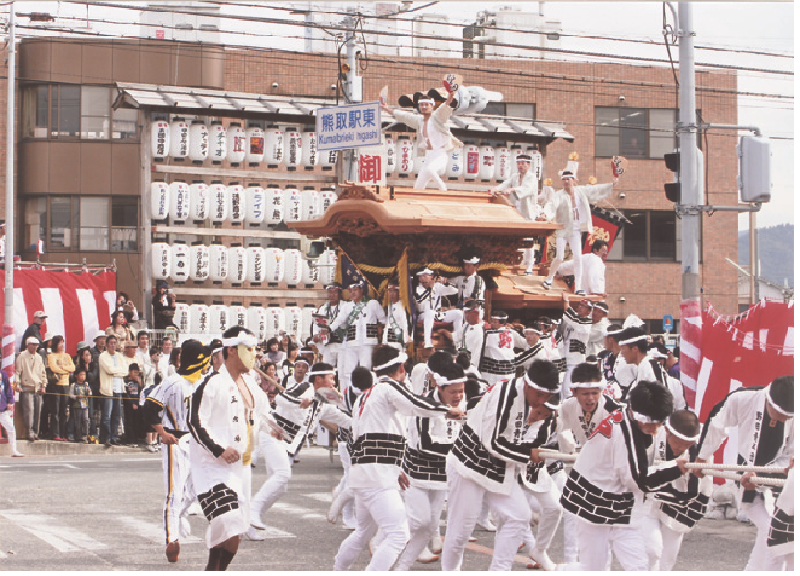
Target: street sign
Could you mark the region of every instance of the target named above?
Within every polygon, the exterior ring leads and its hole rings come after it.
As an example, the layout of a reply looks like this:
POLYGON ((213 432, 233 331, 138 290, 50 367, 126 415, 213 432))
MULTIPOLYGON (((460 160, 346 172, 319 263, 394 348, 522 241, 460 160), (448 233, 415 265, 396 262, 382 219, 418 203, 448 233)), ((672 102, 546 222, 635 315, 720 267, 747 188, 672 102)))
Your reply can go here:
POLYGON ((371 102, 345 105, 334 107, 316 109, 316 128, 318 147, 319 151, 324 151, 357 148, 382 144, 382 136, 380 106, 378 102, 371 102))
POLYGON ((669 315, 665 315, 664 314, 662 322, 664 332, 668 332, 672 331, 673 327, 673 316, 669 315))

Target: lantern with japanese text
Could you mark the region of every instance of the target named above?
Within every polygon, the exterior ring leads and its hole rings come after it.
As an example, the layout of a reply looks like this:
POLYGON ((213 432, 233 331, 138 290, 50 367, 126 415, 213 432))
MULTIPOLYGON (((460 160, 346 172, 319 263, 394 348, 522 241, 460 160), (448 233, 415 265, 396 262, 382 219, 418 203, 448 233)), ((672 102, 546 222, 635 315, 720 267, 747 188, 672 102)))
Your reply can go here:
POLYGON ((289 185, 284 191, 284 222, 295 222, 301 220, 302 198, 300 191, 289 185))
POLYGON ((184 302, 176 302, 175 306, 175 310, 173 318, 173 322, 178 328, 179 332, 185 334, 189 332, 190 324, 190 306, 184 302))
POLYGON ((283 281, 284 277, 285 263, 282 249, 274 247, 263 248, 265 269, 265 281, 269 283, 279 283, 283 281))
POLYGON ((284 312, 282 308, 277 306, 270 306, 266 308, 267 318, 267 331, 268 337, 277 337, 281 331, 284 331, 286 325, 284 312))
POLYGON ((303 284, 312 284, 318 281, 319 275, 319 269, 317 266, 317 259, 303 259, 303 265, 302 276, 301 280, 303 284))
POLYGON ((512 144, 510 148, 511 160, 512 164, 514 167, 514 171, 516 171, 516 162, 517 158, 520 154, 524 154, 526 153, 522 148, 520 144, 512 144))
POLYGON ((172 267, 171 265, 172 278, 175 283, 184 283, 189 279, 190 265, 189 247, 184 242, 176 242, 171 246, 172 254, 172 267))
POLYGON ((209 187, 201 180, 193 180, 189 187, 190 197, 190 218, 194 221, 201 221, 207 219, 210 214, 210 196, 209 187))
POLYGON ((209 334, 209 307, 201 301, 195 301, 190 307, 190 334, 209 334))
POLYGON ((252 243, 247 248, 247 281, 253 283, 259 284, 265 281, 266 271, 264 254, 264 250, 260 245, 252 243))
POLYGON ((320 215, 324 214, 330 207, 338 198, 338 197, 335 191, 330 189, 320 191, 320 215))
POLYGON ((209 257, 209 250, 208 246, 203 245, 202 241, 193 242, 189 250, 190 266, 190 276, 192 280, 198 283, 206 281, 209 276, 209 268, 210 264, 209 257))
POLYGON ((319 151, 320 163, 323 171, 331 171, 336 165, 338 154, 338 150, 327 150, 323 151, 319 151))
POLYGON ((336 273, 337 254, 335 250, 327 247, 317 260, 318 275, 320 283, 326 286, 334 282, 336 273))
POLYGON ((531 165, 530 170, 538 182, 542 179, 543 164, 543 159, 541 153, 537 150, 533 148, 528 148, 527 152, 531 157, 531 165))
POLYGON ((388 176, 396 172, 397 164, 397 152, 394 138, 389 135, 384 135, 384 142, 386 162, 385 165, 385 174, 388 176))
POLYGON ((457 180, 461 175, 463 171, 463 160, 464 148, 461 146, 457 146, 448 152, 448 156, 445 173, 448 179, 453 180, 457 180))
POLYGON ((288 334, 295 335, 299 341, 302 333, 302 309, 296 305, 286 306, 284 310, 285 316, 285 329, 288 334))
POLYGON ((209 245, 209 277, 216 285, 226 280, 228 275, 228 249, 220 243, 216 242, 209 245))
POLYGON ((201 120, 196 120, 191 123, 189 136, 190 134, 189 157, 194 164, 201 164, 209 157, 210 135, 208 128, 201 120))
POLYGON ((294 285, 299 284, 302 280, 302 266, 303 260, 301 250, 293 249, 286 249, 283 254, 285 263, 284 268, 284 282, 290 285, 294 285))
POLYGON ((160 180, 151 183, 151 218, 154 220, 164 220, 168 218, 170 206, 170 200, 169 185, 160 180))
POLYGON ((301 161, 306 171, 313 170, 314 166, 319 163, 319 152, 317 149, 317 137, 313 127, 307 127, 309 126, 303 128, 301 148, 301 161))
POLYGON ((189 124, 181 117, 175 117, 170 124, 170 134, 169 138, 170 148, 170 156, 176 161, 183 161, 189 155, 189 124))
POLYGON ((288 171, 295 171, 297 167, 302 161, 302 136, 296 127, 287 127, 285 134, 285 142, 284 163, 288 171))
POLYGON ((313 316, 317 309, 312 305, 306 304, 302 309, 302 316, 301 327, 302 333, 299 337, 299 341, 305 341, 311 334, 310 330, 314 322, 314 318, 313 316))
POLYGON ((169 244, 162 242, 153 242, 151 246, 152 254, 152 275, 154 280, 166 280, 170 277, 172 254, 169 244))
POLYGON ((477 145, 465 142, 463 150, 464 150, 464 165, 463 176, 466 181, 475 180, 478 176, 481 165, 480 151, 477 145))
POLYGON ((229 312, 227 306, 223 305, 221 301, 215 301, 209 308, 209 333, 213 335, 217 335, 221 336, 224 331, 226 331, 229 326, 228 320, 229 312))
POLYGON ((220 225, 227 217, 228 209, 228 204, 227 187, 218 180, 214 180, 209 187, 210 209, 210 217, 212 224, 220 225))
POLYGON ((265 201, 266 205, 265 222, 269 225, 275 225, 279 224, 283 221, 284 213, 284 191, 275 184, 268 184, 265 190, 265 201))
POLYGON ((306 220, 316 219, 321 213, 321 200, 319 191, 315 190, 313 186, 304 186, 303 190, 301 193, 301 219, 306 220))
POLYGON ((246 131, 246 138, 245 159, 249 164, 249 166, 257 166, 264 160, 265 150, 265 137, 263 129, 255 123, 250 123, 246 131))
POLYGON ((227 130, 219 120, 211 121, 209 140, 209 156, 214 165, 219 165, 227 156, 227 130))
POLYGON ((494 175, 495 169, 494 165, 495 157, 495 151, 492 145, 484 144, 480 147, 480 163, 479 176, 482 182, 489 182, 494 175))
POLYGON ((415 138, 413 141, 413 147, 412 156, 414 160, 413 172, 414 176, 418 176, 421 170, 425 163, 426 159, 425 153, 420 157, 419 143, 415 138))
POLYGON ((246 209, 246 205, 244 189, 238 182, 230 182, 227 188, 228 204, 228 211, 229 219, 232 224, 240 224, 244 221, 246 209))
POLYGON ((268 208, 266 204, 266 197, 264 189, 252 182, 245 191, 246 197, 246 211, 245 222, 252 227, 258 227, 265 221, 265 213, 268 208))
POLYGON ((151 154, 154 160, 160 161, 170 153, 170 125, 163 117, 153 121, 151 125, 151 154))
POLYGON ((403 135, 398 137, 397 144, 397 173, 402 178, 406 178, 414 171, 414 145, 409 136, 403 135))
POLYGON ((265 150, 265 159, 269 168, 277 168, 279 164, 283 161, 284 145, 284 132, 282 128, 274 126, 268 126, 265 132, 266 139, 265 150))
POLYGON ((239 243, 232 243, 228 251, 228 279, 235 285, 241 285, 247 278, 247 250, 239 243))
POLYGON ((189 187, 184 180, 175 180, 170 185, 170 216, 173 220, 182 222, 188 220, 190 213, 190 196, 189 187))
POLYGON ((241 302, 232 302, 228 309, 228 320, 229 328, 236 326, 247 328, 247 322, 248 318, 247 309, 243 306, 241 302))
POLYGON ((501 181, 504 181, 509 178, 514 171, 514 165, 511 159, 511 152, 509 148, 502 145, 495 149, 495 171, 494 178, 501 181))
POLYGON ((227 132, 227 158, 233 166, 236 166, 244 160, 247 146, 247 138, 244 130, 239 122, 231 122, 227 132))
POLYGON ((250 302, 248 309, 248 327, 254 334, 259 343, 267 339, 267 314, 266 309, 262 306, 260 302, 250 302))

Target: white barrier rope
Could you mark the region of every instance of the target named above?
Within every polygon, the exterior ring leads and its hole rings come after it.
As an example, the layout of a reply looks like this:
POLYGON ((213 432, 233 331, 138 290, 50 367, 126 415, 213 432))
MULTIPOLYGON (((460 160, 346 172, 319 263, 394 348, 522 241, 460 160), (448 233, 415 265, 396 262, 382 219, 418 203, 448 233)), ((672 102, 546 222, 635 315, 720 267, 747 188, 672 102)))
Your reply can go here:
POLYGON ((687 463, 685 468, 692 469, 715 470, 725 470, 739 472, 786 473, 786 467, 772 466, 754 466, 738 465, 719 463, 704 462, 702 463, 687 463))
MULTIPOLYGON (((709 469, 703 469, 702 472, 707 475, 719 478, 729 479, 736 481, 741 481, 743 474, 739 474, 734 472, 727 472, 709 469)), ((765 478, 754 476, 749 481, 754 484, 781 487, 785 485, 785 479, 777 478, 765 478)))
POLYGON ((555 450, 545 449, 539 449, 539 455, 544 458, 548 459, 559 460, 567 462, 574 462, 577 458, 577 454, 571 454, 561 453, 555 450))

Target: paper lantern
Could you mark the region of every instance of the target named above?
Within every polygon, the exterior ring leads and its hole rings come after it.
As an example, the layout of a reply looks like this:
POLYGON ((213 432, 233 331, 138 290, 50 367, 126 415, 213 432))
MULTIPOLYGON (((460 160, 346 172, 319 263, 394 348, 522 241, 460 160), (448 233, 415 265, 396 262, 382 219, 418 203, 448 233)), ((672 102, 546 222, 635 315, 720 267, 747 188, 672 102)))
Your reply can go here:
POLYGON ((171 268, 172 252, 169 244, 162 242, 155 242, 151 244, 152 264, 152 272, 153 280, 167 280, 170 276, 171 268))
POLYGON ((336 165, 338 154, 338 150, 329 150, 325 151, 319 151, 320 163, 322 167, 323 171, 329 171, 333 169, 336 165))
POLYGON ((231 328, 237 326, 247 328, 247 322, 248 318, 247 309, 238 302, 232 302, 228 309, 228 327, 231 328))
POLYGON ((335 279, 336 271, 337 255, 335 250, 328 248, 327 247, 317 260, 318 276, 320 282, 325 286, 331 284, 335 279))
POLYGON ((419 154, 419 144, 415 138, 412 142, 413 142, 412 158, 414 159, 413 164, 413 172, 414 176, 418 176, 421 170, 424 165, 426 157, 419 154))
POLYGON ((229 314, 228 307, 219 302, 215 302, 208 310, 209 316, 209 334, 220 336, 226 331, 229 326, 228 318, 229 314))
POLYGON ((294 285, 299 284, 302 280, 302 266, 303 260, 301 250, 293 249, 287 249, 283 251, 285 265, 284 270, 284 282, 290 285, 294 285))
POLYGON ((309 127, 305 127, 303 130, 301 146, 301 160, 302 164, 306 170, 312 170, 315 165, 319 163, 319 153, 317 149, 317 137, 313 128, 309 127))
POLYGON ((209 254, 209 247, 202 244, 202 242, 193 242, 189 250, 190 264, 190 278, 196 282, 203 282, 207 280, 209 276, 210 261, 209 254))
POLYGON ((292 187, 287 187, 284 191, 284 222, 293 222, 301 220, 302 199, 300 191, 292 187))
POLYGON ((201 180, 193 180, 189 187, 190 199, 190 218, 194 221, 206 220, 210 214, 210 198, 209 187, 201 180))
POLYGON ((277 336, 280 332, 285 330, 286 323, 283 308, 276 306, 270 306, 266 308, 267 320, 267 332, 269 337, 277 336))
POLYGON ((151 218, 154 220, 165 220, 169 216, 170 200, 169 185, 162 181, 156 181, 151 183, 151 218))
POLYGON ((260 283, 265 281, 266 272, 264 252, 260 245, 250 244, 247 248, 247 281, 253 283, 260 283))
POLYGON ((301 220, 309 220, 317 218, 321 215, 321 200, 319 191, 315 190, 313 186, 305 186, 301 194, 301 220))
POLYGON ((173 220, 182 222, 188 219, 190 214, 190 198, 189 187, 184 180, 175 180, 170 185, 170 216, 173 220))
POLYGON ((251 122, 246 131, 246 138, 245 159, 251 166, 258 165, 264 159, 265 149, 265 137, 263 129, 251 122))
POLYGON ((385 174, 388 176, 394 173, 397 167, 397 153, 395 139, 391 136, 385 134, 384 139, 385 156, 386 160, 385 167, 385 174))
POLYGON ((227 186, 228 206, 228 213, 229 219, 232 224, 241 223, 244 221, 246 208, 246 204, 244 188, 236 182, 232 182, 227 186))
POLYGON ((178 161, 182 161, 189 155, 189 124, 182 118, 176 116, 170 124, 169 148, 171 157, 178 161))
POLYGON ((268 167, 275 168, 283 161, 284 145, 284 133, 283 129, 275 126, 269 126, 265 132, 266 143, 265 146, 265 157, 268 167))
POLYGON ((531 157, 531 166, 529 169, 533 174, 537 181, 541 180, 542 176, 543 166, 543 159, 541 153, 537 150, 530 148, 526 151, 531 157))
POLYGON ((400 177, 407 177, 414 171, 414 145, 409 137, 402 134, 398 139, 397 144, 397 172, 400 177))
POLYGON ((458 145, 448 152, 448 158, 445 172, 448 179, 453 180, 457 180, 463 173, 464 160, 463 156, 464 152, 464 148, 458 145))
POLYGON ((172 245, 172 260, 171 271, 173 281, 177 283, 184 283, 189 279, 190 265, 189 247, 184 243, 178 242, 172 245))
POLYGON ((269 225, 275 225, 279 224, 283 221, 284 213, 284 191, 274 184, 270 184, 265 191, 265 201, 266 205, 265 222, 269 225))
POLYGON ((320 215, 324 214, 330 207, 338 198, 334 190, 329 189, 327 190, 322 190, 320 193, 320 215))
POLYGON ((287 170, 292 171, 296 170, 297 166, 302 162, 302 136, 296 127, 287 127, 286 130, 284 139, 285 143, 284 162, 287 170))
POLYGON ((514 144, 510 146, 511 160, 515 167, 514 169, 516 170, 516 161, 518 156, 525 153, 522 148, 520 144, 514 144))
POLYGON ((227 129, 222 125, 221 121, 216 120, 211 122, 209 140, 209 156, 213 164, 217 165, 227 158, 227 129))
POLYGON ((245 192, 246 198, 245 222, 250 226, 255 227, 264 222, 267 208, 265 190, 256 184, 250 184, 245 192))
POLYGON ((183 302, 176 302, 175 306, 175 310, 173 318, 173 322, 178 328, 179 332, 185 334, 189 333, 190 325, 190 309, 189 305, 183 302))
POLYGON ((265 271, 265 281, 269 283, 279 283, 283 281, 284 277, 285 263, 282 249, 274 247, 263 248, 265 271))
POLYGON ((248 327, 254 334, 258 342, 262 342, 267 340, 267 313, 265 308, 258 302, 251 302, 247 310, 248 318, 248 327))
POLYGON ((151 128, 151 154, 154 159, 161 160, 169 154, 170 148, 170 123, 163 119, 152 121, 151 128))
POLYGON ((480 161, 479 176, 482 181, 489 181, 494 175, 495 170, 494 166, 495 156, 495 150, 491 145, 485 144, 479 147, 480 153, 480 161))
POLYGON ((228 275, 228 265, 229 259, 228 248, 219 243, 212 243, 209 247, 209 278, 215 283, 220 283, 226 280, 228 275))
POLYGON ((319 281, 319 269, 317 265, 317 259, 303 259, 302 274, 301 280, 303 284, 312 284, 319 281))
POLYGON ((287 306, 284 311, 285 315, 285 327, 286 333, 295 335, 299 341, 302 331, 302 309, 297 306, 287 306))
POLYGON ((494 178, 501 181, 504 181, 509 178, 514 171, 515 167, 511 157, 511 152, 509 148, 505 146, 501 146, 495 149, 495 171, 494 178))
POLYGON ((195 302, 190 307, 190 334, 209 334, 209 307, 201 302, 195 302))
POLYGON ((313 314, 316 312, 316 308, 312 305, 305 305, 302 309, 301 332, 300 341, 305 341, 311 334, 310 330, 314 322, 313 314))
POLYGON ((245 157, 247 138, 244 130, 239 122, 231 122, 230 126, 227 131, 227 158, 233 165, 237 165, 243 161, 245 157))
POLYGON ((233 243, 228 250, 228 279, 235 284, 241 284, 247 279, 247 251, 240 243, 233 243))
POLYGON ((210 133, 208 127, 201 120, 196 120, 191 123, 189 134, 189 157, 193 163, 202 163, 208 158, 210 141, 209 140, 210 133))
POLYGON ((210 207, 210 218, 213 224, 219 225, 227 218, 228 208, 228 202, 227 187, 218 180, 214 180, 209 187, 210 207))
POLYGON ((464 167, 463 176, 465 180, 475 180, 478 176, 481 164, 480 157, 480 152, 478 146, 474 144, 464 144, 464 167))

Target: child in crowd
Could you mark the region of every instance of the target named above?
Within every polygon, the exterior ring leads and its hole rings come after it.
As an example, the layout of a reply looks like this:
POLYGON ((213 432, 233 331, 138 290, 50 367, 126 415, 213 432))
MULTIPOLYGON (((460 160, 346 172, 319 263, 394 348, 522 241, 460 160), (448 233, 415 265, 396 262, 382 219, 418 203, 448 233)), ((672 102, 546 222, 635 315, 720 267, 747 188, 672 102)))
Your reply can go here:
POLYGON ((124 403, 124 426, 127 444, 135 444, 140 440, 142 427, 139 406, 140 395, 142 388, 139 363, 130 363, 128 370, 128 376, 126 380, 124 403))
POLYGON ((89 399, 91 396, 91 390, 87 381, 87 374, 86 370, 82 368, 78 368, 75 373, 75 381, 72 385, 70 396, 72 400, 70 405, 71 425, 69 432, 69 439, 79 443, 83 443, 87 441, 89 418, 89 399))

